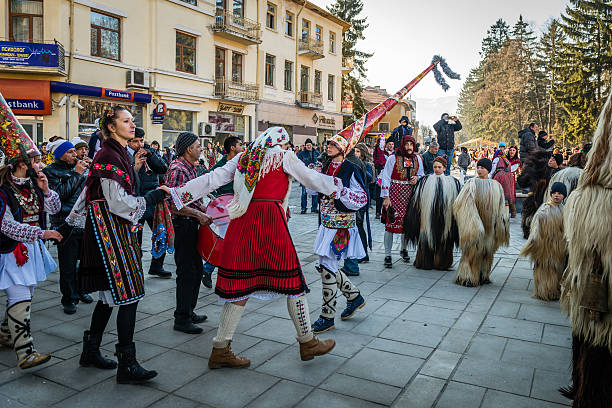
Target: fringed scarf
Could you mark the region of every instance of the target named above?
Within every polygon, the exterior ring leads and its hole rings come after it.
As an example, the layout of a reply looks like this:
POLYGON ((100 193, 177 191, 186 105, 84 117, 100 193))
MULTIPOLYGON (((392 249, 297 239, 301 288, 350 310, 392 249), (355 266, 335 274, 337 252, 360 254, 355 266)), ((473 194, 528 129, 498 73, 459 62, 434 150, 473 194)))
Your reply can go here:
POLYGON ((111 138, 104 139, 101 149, 96 154, 93 160, 86 183, 87 191, 87 204, 94 200, 104 198, 101 188, 100 179, 110 179, 116 181, 129 194, 133 194, 134 176, 134 172, 126 148, 122 146, 119 142, 111 138))
POLYGON ((234 198, 227 208, 231 219, 238 218, 246 212, 251 201, 258 180, 269 172, 278 168, 281 166, 285 151, 280 146, 289 143, 290 139, 289 135, 283 127, 276 126, 268 129, 259 136, 255 141, 250 144, 240 158, 237 167, 235 174, 234 189, 234 198))

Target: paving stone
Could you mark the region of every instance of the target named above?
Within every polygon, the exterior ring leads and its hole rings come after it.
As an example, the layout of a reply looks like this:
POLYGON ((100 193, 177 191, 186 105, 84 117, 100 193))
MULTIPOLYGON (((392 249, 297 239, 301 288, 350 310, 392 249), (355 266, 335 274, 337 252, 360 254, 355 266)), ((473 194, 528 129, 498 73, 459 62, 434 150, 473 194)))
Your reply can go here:
POLYGON ((444 390, 435 408, 454 408, 458 407, 465 408, 476 408, 480 407, 481 402, 484 396, 486 389, 481 387, 451 381, 444 390))
POLYGON ((461 311, 450 309, 446 309, 430 306, 416 304, 413 304, 398 318, 417 322, 449 327, 453 326, 458 318, 461 314, 461 311))
POLYGON ((426 292, 425 292, 424 296, 428 297, 454 301, 469 302, 473 297, 478 290, 478 288, 468 288, 450 283, 444 282, 440 282, 437 284, 426 292))
POLYGON ((321 383, 330 375, 338 369, 346 360, 345 358, 330 354, 321 357, 317 357, 313 360, 304 362, 300 361, 299 350, 297 346, 289 347, 267 361, 256 369, 256 371, 295 381, 304 384, 315 386, 321 383))
POLYGON ((0 394, 27 406, 49 406, 70 396, 76 393, 75 390, 33 375, 20 376, 14 381, 3 384, 0 388, 0 394))
POLYGON ((472 340, 471 344, 467 352, 468 355, 474 357, 497 360, 501 360, 503 352, 507 343, 507 339, 503 337, 495 336, 484 334, 477 334, 472 340))
MULTIPOLYGON (((244 351, 241 355, 251 359, 251 367, 255 368, 266 362, 286 349, 291 349, 296 350, 297 345, 289 346, 283 343, 275 342, 267 340, 263 340, 252 347, 244 351)), ((296 352, 299 352, 299 347, 296 352)))
POLYGON ((559 403, 567 405, 571 405, 571 401, 561 395, 558 389, 561 387, 565 387, 571 384, 571 374, 568 366, 564 370, 550 371, 536 368, 532 388, 531 397, 559 403))
POLYGON ((80 355, 51 366, 43 368, 37 372, 37 375, 51 382, 58 383, 66 387, 82 391, 96 384, 116 375, 116 370, 103 370, 92 367, 81 367, 79 364, 80 355))
POLYGON ((295 407, 298 408, 319 408, 323 407, 328 408, 371 408, 380 407, 380 405, 343 395, 323 390, 317 389, 310 394, 295 407))
POLYGON ((380 338, 376 338, 366 346, 369 348, 379 350, 425 359, 431 354, 434 349, 432 348, 418 345, 405 343, 380 338))
POLYGON ((401 391, 401 388, 391 386, 376 382, 366 380, 356 377, 339 374, 334 374, 320 386, 320 388, 364 400, 382 404, 387 406, 391 404, 401 391))
POLYGON ((392 323, 378 336, 380 337, 430 347, 436 347, 448 331, 448 327, 433 325, 425 325, 422 323, 407 321, 397 319, 392 323))
POLYGON ((423 289, 411 289, 399 286, 391 285, 385 285, 380 288, 371 294, 371 296, 394 300, 398 301, 409 302, 413 302, 419 298, 423 294, 425 290, 423 289))
POLYGON ((205 375, 199 377, 195 380, 174 392, 177 395, 192 400, 198 401, 219 408, 236 408, 244 406, 266 391, 279 381, 279 379, 271 376, 248 369, 234 370, 221 369, 211 371, 205 375))
POLYGON ((338 372, 357 377, 398 387, 404 387, 424 362, 423 360, 413 357, 395 354, 383 351, 366 348, 361 351, 342 366, 338 372))
POLYGON ((506 318, 497 316, 488 316, 485 321, 480 331, 482 333, 490 334, 523 340, 538 342, 540 341, 543 329, 543 324, 541 323, 515 319, 506 318))
MULTIPOLYGON (((522 305, 517 317, 518 319, 522 319, 539 322, 553 324, 561 326, 570 326, 565 313, 566 312, 562 312, 559 307, 552 308, 554 307, 532 305, 522 305)), ((555 303, 558 307, 558 302, 551 302, 551 306, 555 303)))
POLYGON ((461 361, 457 370, 452 377, 453 380, 466 383, 513 393, 528 396, 530 392, 533 369, 526 367, 490 359, 477 358, 468 355, 461 361))
POLYGON ((295 403, 303 398, 314 389, 309 386, 286 380, 282 380, 262 394, 255 400, 249 404, 249 408, 289 407, 295 405, 295 403))
POLYGON ((349 358, 353 356, 373 340, 373 337, 342 330, 332 330, 316 336, 321 339, 333 339, 336 341, 336 345, 331 352, 331 354, 349 358))
POLYGON ((439 350, 443 350, 456 353, 464 353, 471 341, 475 334, 475 332, 473 331, 456 329, 452 328, 448 332, 438 347, 439 350))
POLYGON ((445 385, 445 381, 440 379, 425 376, 421 375, 417 375, 413 381, 408 386, 404 392, 392 406, 394 408, 432 408, 438 396, 438 395, 445 385))
POLYGON ((54 406, 64 408, 80 408, 84 407, 93 408, 124 407, 137 408, 146 407, 163 398, 166 394, 151 387, 145 386, 123 385, 117 384, 115 378, 109 378, 103 382, 88 388, 86 392, 82 392, 74 395, 69 398, 58 403, 54 406))
POLYGON ((175 350, 171 350, 167 352, 152 358, 147 362, 147 366, 150 370, 157 366, 158 375, 152 385, 159 390, 167 392, 171 392, 208 372, 208 360, 189 354, 180 352, 175 350))
POLYGON ((572 339, 571 328, 564 326, 560 326, 545 324, 544 328, 544 332, 542 338, 542 343, 560 346, 565 347, 571 347, 572 343, 572 339))
POLYGON ((361 321, 361 322, 351 329, 351 332, 353 332, 373 336, 379 335, 395 318, 390 316, 385 316, 374 313, 361 321))
POLYGON ((173 323, 171 320, 141 331, 135 334, 134 338, 139 341, 151 343, 159 346, 172 348, 190 340, 197 336, 202 336, 202 334, 198 335, 187 334, 182 332, 176 331, 172 329, 173 323))
POLYGON ((567 406, 554 403, 538 400, 494 390, 488 390, 482 403, 481 408, 518 408, 516 407, 525 408, 561 408, 567 406))
POLYGON ((200 403, 172 395, 168 395, 168 396, 160 400, 149 406, 151 408, 204 408, 210 407, 207 405, 205 406, 200 403))
POLYGON ((481 312, 474 312, 464 311, 460 316, 452 327, 455 329, 459 329, 472 331, 476 331, 480 326, 486 315, 481 312))
POLYGON ((244 333, 250 336, 257 337, 283 343, 288 344, 292 344, 296 343, 295 336, 296 335, 295 328, 291 320, 273 317, 257 325, 244 333))
POLYGON ((559 372, 564 372, 568 370, 571 365, 571 356, 566 348, 512 339, 509 339, 503 355, 502 360, 511 363, 528 367, 544 369, 559 372))
POLYGON ((489 313, 489 315, 499 316, 511 318, 515 318, 520 308, 521 304, 517 303, 508 302, 500 300, 497 300, 494 304, 489 313))
POLYGON ((421 296, 415 303, 423 305, 432 306, 436 307, 457 310, 463 310, 467 307, 467 302, 461 302, 449 300, 438 299, 421 296))
POLYGON ((444 379, 449 378, 452 372, 461 358, 461 354, 441 350, 437 350, 429 357, 424 366, 420 369, 419 373, 423 375, 444 379))

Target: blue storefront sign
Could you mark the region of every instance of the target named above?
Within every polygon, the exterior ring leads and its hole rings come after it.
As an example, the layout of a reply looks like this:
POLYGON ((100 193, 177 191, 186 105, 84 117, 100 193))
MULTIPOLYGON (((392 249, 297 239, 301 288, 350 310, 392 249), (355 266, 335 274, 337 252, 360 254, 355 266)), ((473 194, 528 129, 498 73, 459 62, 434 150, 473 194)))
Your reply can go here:
POLYGON ((137 92, 117 90, 105 88, 86 85, 55 81, 51 81, 50 86, 51 92, 97 97, 142 103, 150 103, 152 98, 150 94, 139 93, 137 92))
POLYGON ((41 111, 45 109, 44 102, 43 100, 35 99, 16 99, 6 98, 7 103, 12 110, 41 111))
POLYGON ((4 41, 0 41, 0 65, 13 65, 35 67, 52 67, 56 68, 60 66, 59 62, 63 59, 63 49, 60 44, 28 43, 4 41))

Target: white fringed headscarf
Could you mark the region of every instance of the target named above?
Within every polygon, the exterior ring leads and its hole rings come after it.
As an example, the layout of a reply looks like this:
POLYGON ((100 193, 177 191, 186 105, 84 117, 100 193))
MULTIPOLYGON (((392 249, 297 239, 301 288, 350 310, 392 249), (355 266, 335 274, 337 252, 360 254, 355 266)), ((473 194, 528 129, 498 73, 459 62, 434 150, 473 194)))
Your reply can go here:
POLYGON ((228 207, 230 219, 234 219, 243 215, 247 210, 252 198, 258 180, 269 172, 278 168, 282 163, 285 151, 280 146, 289 143, 290 139, 289 135, 283 127, 276 126, 270 128, 265 131, 253 142, 248 147, 239 160, 235 175, 234 184, 234 197, 228 207))

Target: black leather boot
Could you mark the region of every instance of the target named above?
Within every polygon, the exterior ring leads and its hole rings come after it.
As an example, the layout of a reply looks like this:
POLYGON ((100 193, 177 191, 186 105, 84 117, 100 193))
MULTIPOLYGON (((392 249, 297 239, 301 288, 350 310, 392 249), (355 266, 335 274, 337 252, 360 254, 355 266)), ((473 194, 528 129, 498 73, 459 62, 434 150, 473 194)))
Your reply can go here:
POLYGON ((116 352, 115 354, 118 358, 118 367, 116 381, 119 384, 141 384, 157 376, 157 372, 152 370, 152 371, 147 370, 140 366, 136 359, 135 343, 130 344, 125 346, 116 345, 116 352))
POLYGON ((100 345, 102 337, 102 334, 94 334, 87 330, 83 334, 83 350, 80 359, 79 364, 84 367, 93 366, 100 369, 113 369, 117 368, 117 363, 110 359, 103 357, 100 351, 100 345))

